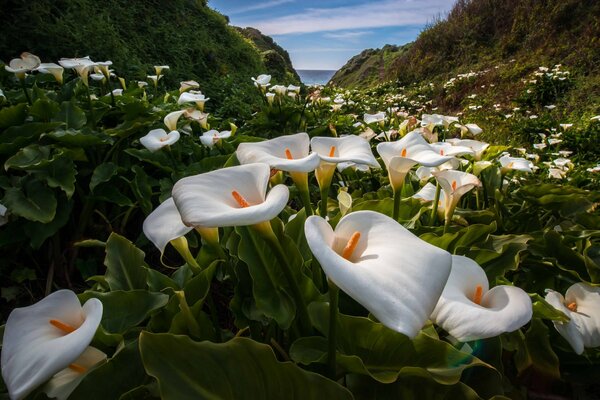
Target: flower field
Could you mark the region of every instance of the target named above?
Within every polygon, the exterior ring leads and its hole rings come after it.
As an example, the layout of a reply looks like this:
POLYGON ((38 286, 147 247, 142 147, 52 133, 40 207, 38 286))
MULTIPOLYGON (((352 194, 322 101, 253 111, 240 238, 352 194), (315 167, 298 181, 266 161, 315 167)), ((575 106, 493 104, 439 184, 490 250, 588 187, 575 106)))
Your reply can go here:
MULTIPOLYGON (((47 61, 25 52, 7 64, 0 94, 0 218, 2 338, 0 395, 12 399, 273 399, 284 398, 387 399, 592 398, 599 393, 600 341, 600 114, 562 120, 554 104, 569 87, 572 76, 564 66, 540 67, 522 82, 522 95, 503 104, 483 105, 474 93, 461 111, 444 116, 430 97, 436 85, 399 86, 393 82, 362 90, 297 86, 263 75, 247 78, 254 86, 248 115, 214 103, 196 81, 184 81, 176 88, 164 83, 170 67, 157 65, 142 82, 120 77, 118 65, 81 58, 47 61)), ((472 71, 449 79, 442 87, 448 94, 487 71, 472 71)))

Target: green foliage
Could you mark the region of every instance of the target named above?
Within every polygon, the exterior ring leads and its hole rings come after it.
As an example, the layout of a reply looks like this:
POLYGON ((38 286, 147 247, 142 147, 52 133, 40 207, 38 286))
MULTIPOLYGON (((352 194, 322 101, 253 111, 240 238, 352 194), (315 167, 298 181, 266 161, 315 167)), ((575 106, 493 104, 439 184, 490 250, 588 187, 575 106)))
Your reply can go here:
POLYGON ((279 363, 269 347, 244 338, 236 338, 224 344, 218 344, 206 342, 196 343, 185 337, 160 334, 143 333, 140 340, 140 349, 147 372, 158 380, 162 399, 218 398, 223 399, 257 398, 266 399, 285 397, 315 399, 330 396, 341 399, 352 399, 350 393, 339 385, 317 374, 304 371, 292 363, 279 363))
MULTIPOLYGON (((166 2, 154 1, 136 4, 125 3, 117 0, 109 0, 101 5, 89 0, 65 1, 41 0, 34 4, 20 0, 9 0, 3 4, 3 9, 12 11, 0 13, 0 53, 6 59, 17 56, 24 50, 38 55, 45 62, 54 62, 63 57, 81 57, 89 55, 95 60, 111 60, 118 68, 119 76, 146 81, 146 75, 155 74, 152 66, 168 64, 170 68, 165 77, 165 84, 174 85, 180 81, 193 79, 199 82, 203 91, 210 93, 214 105, 228 105, 228 97, 219 91, 222 79, 228 79, 238 84, 245 84, 247 93, 251 85, 250 77, 269 71, 282 78, 296 75, 288 61, 282 64, 270 62, 232 27, 228 25, 225 18, 200 1, 180 0, 166 2)), ((280 48, 276 44, 271 43, 277 52, 280 48)))

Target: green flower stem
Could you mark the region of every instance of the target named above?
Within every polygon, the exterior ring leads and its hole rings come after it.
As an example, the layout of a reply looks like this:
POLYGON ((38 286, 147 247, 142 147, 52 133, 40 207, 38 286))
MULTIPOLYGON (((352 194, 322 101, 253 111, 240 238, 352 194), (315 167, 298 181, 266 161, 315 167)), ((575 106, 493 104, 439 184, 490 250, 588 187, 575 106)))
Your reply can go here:
POLYGON ((330 280, 328 279, 330 304, 328 342, 328 354, 327 363, 329 370, 331 380, 336 380, 337 365, 336 362, 336 348, 337 322, 339 302, 339 288, 330 280))
POLYGON ((32 101, 29 94, 25 84, 25 79, 23 78, 24 79, 20 79, 22 89, 24 93, 29 105, 31 106, 32 105, 32 101))
POLYGON ((432 206, 432 210, 431 214, 430 221, 431 226, 434 226, 436 224, 439 201, 441 191, 441 187, 439 183, 439 182, 436 181, 436 191, 434 199, 432 206))
POLYGON ((303 335, 309 334, 311 330, 310 321, 307 310, 307 306, 286 256, 285 251, 282 247, 278 239, 273 231, 269 221, 265 221, 251 227, 254 232, 258 233, 261 238, 266 241, 275 255, 279 264, 290 287, 292 296, 296 305, 297 318, 303 335))
POLYGON ((308 174, 300 172, 290 172, 290 175, 296 186, 299 192, 301 200, 304 206, 306 215, 307 217, 313 215, 313 213, 308 185, 308 174))
POLYGON ((446 234, 451 220, 451 216, 447 216, 445 220, 443 234, 446 234))
POLYGON ((327 209, 328 197, 329 187, 322 187, 320 190, 321 201, 320 206, 319 213, 321 217, 326 218, 327 214, 327 209))
POLYGON ((219 258, 223 260, 227 260, 227 257, 223 249, 220 244, 219 239, 219 235, 218 228, 212 228, 196 227, 195 229, 201 236, 204 241, 212 248, 216 251, 219 258))
POLYGON ((401 200, 401 187, 393 191, 394 204, 393 207, 393 219, 397 221, 398 220, 400 204, 401 200))
POLYGON ((320 188, 320 192, 321 200, 319 213, 324 219, 327 215, 327 205, 328 195, 334 173, 335 173, 336 165, 332 163, 321 162, 320 166, 315 170, 315 174, 320 188))
POLYGON ((190 334, 196 337, 201 337, 201 331, 200 327, 189 306, 185 297, 185 293, 182 291, 176 291, 175 293, 178 298, 180 310, 182 311, 187 326, 190 334))

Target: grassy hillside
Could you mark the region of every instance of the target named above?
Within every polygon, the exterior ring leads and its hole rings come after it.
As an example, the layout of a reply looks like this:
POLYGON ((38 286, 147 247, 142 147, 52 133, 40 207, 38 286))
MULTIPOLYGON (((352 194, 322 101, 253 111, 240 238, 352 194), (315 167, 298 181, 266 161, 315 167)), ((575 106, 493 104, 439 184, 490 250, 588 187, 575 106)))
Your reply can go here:
POLYGON ((264 63, 268 70, 272 72, 272 77, 276 80, 282 82, 299 83, 300 79, 292 64, 290 57, 287 51, 278 45, 271 37, 264 35, 257 29, 249 27, 244 28, 234 27, 245 37, 251 40, 260 52, 264 63))
POLYGON ((265 62, 260 51, 228 24, 227 18, 208 7, 206 1, 182 0, 132 2, 120 0, 106 0, 100 3, 90 0, 41 0, 33 2, 21 0, 3 0, 0 9, 0 60, 7 62, 24 51, 29 51, 41 57, 44 62, 55 62, 62 57, 88 56, 97 61, 112 60, 120 75, 136 79, 145 79, 147 74, 154 74, 152 66, 168 64, 171 68, 166 77, 166 84, 173 85, 184 79, 196 79, 200 84, 203 91, 211 93, 211 99, 218 104, 226 103, 229 91, 222 89, 241 82, 250 85, 249 77, 268 71, 274 75, 287 76, 288 68, 281 64, 265 62))
POLYGON ((331 82, 337 85, 350 88, 359 85, 365 85, 370 86, 386 79, 386 75, 394 61, 409 50, 410 45, 401 46, 387 45, 380 49, 369 49, 365 50, 358 55, 352 58, 332 77, 331 82))
POLYGON ((479 102, 515 107, 524 102, 542 107, 555 102, 564 113, 597 113, 600 100, 600 2, 592 0, 549 0, 544 2, 533 0, 459 0, 446 18, 431 25, 404 51, 394 54, 383 70, 379 69, 379 79, 373 79, 373 73, 355 73, 361 70, 372 70, 377 59, 385 58, 385 49, 367 52, 368 57, 354 57, 336 75, 332 82, 343 87, 371 87, 383 82, 394 82, 398 87, 431 85, 432 99, 439 112, 462 112, 477 98, 479 102), (539 67, 551 68, 559 63, 569 74, 569 86, 558 90, 552 85, 536 89, 531 87, 539 67), (549 92, 533 99, 540 90, 549 92))

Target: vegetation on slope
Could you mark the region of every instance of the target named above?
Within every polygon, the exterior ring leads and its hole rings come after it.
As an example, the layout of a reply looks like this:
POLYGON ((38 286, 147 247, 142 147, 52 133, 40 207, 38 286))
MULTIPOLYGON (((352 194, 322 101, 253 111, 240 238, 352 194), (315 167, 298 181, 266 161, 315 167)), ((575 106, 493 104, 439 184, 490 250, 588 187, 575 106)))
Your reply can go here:
POLYGON ((292 64, 290 57, 287 51, 277 44, 271 37, 264 35, 257 29, 249 27, 244 28, 234 27, 245 37, 251 40, 260 52, 265 65, 270 72, 273 78, 279 81, 289 81, 293 83, 299 83, 300 79, 292 64))
POLYGON ((332 77, 331 82, 339 86, 352 88, 361 85, 371 86, 385 79, 393 61, 408 51, 410 45, 401 46, 387 45, 380 49, 366 49, 358 55, 352 58, 332 77))
MULTIPOLYGON (((432 111, 453 114, 462 113, 484 121, 485 131, 502 136, 503 141, 522 144, 531 143, 534 136, 543 131, 539 127, 542 120, 549 119, 558 124, 568 120, 585 119, 597 114, 600 110, 600 3, 589 0, 582 1, 486 0, 459 0, 446 18, 431 25, 403 52, 397 53, 376 81, 351 72, 362 67, 354 58, 336 74, 335 84, 346 87, 373 87, 383 82, 390 86, 422 94, 424 87, 431 102, 428 106, 432 111), (498 123, 529 107, 532 118, 525 117, 527 123, 512 124, 498 123), (551 78, 551 70, 555 67, 570 72, 560 80, 551 78)), ((374 51, 364 62, 368 64, 378 57, 381 51, 374 51)), ((600 149, 596 146, 589 151, 597 153, 600 149)))
POLYGON ((147 74, 154 74, 152 66, 168 64, 171 68, 165 76, 165 84, 173 85, 182 80, 194 79, 199 82, 203 91, 210 93, 215 104, 226 104, 236 100, 236 94, 254 92, 250 90, 231 93, 235 83, 253 84, 248 77, 267 72, 282 76, 289 73, 287 66, 263 60, 261 53, 228 24, 227 18, 208 7, 205 0, 186 0, 130 2, 119 0, 106 0, 100 4, 91 0, 42 0, 34 2, 19 0, 5 0, 0 11, 0 58, 6 62, 25 51, 31 52, 46 60, 57 60, 62 57, 88 56, 97 61, 111 60, 118 69, 119 75, 132 79, 145 80, 147 74))

